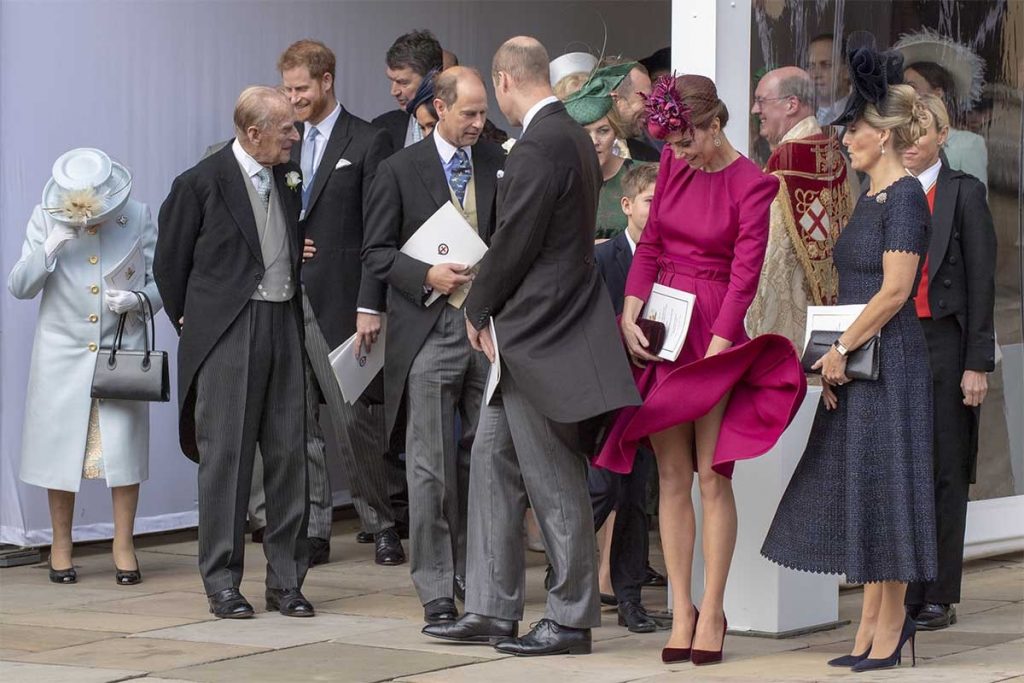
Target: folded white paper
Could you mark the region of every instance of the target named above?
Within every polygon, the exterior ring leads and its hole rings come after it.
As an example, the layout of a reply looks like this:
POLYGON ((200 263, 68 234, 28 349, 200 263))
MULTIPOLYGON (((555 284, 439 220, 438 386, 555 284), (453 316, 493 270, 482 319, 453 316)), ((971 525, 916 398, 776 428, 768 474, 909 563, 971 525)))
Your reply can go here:
POLYGON ((654 284, 642 315, 643 318, 661 322, 666 326, 666 338, 661 350, 657 355, 665 360, 674 361, 678 358, 685 341, 692 317, 696 296, 691 293, 658 284, 654 284))
POLYGON ((128 291, 137 291, 142 290, 145 284, 145 261, 140 239, 137 239, 123 258, 104 275, 104 281, 108 289, 114 289, 128 291))
MULTIPOLYGON (((471 268, 482 259, 487 250, 487 246, 455 206, 449 201, 434 213, 409 239, 401 248, 401 252, 415 259, 433 266, 443 263, 459 263, 471 268)), ((442 295, 435 291, 428 298, 424 305, 429 306, 442 295)))
POLYGON ((807 321, 803 349, 806 349, 812 331, 844 332, 865 309, 865 304, 850 304, 848 305, 818 306, 808 306, 807 313, 807 321))
POLYGON ((384 366, 387 316, 381 315, 381 326, 377 341, 368 353, 362 348, 358 357, 354 353, 355 334, 349 338, 329 354, 329 360, 347 404, 353 404, 359 399, 370 383, 384 366))
POLYGON ((489 327, 491 339, 494 349, 494 361, 491 363, 485 390, 485 405, 489 405, 497 387, 500 381, 501 371, 501 366, 498 345, 493 317, 489 320, 489 327))

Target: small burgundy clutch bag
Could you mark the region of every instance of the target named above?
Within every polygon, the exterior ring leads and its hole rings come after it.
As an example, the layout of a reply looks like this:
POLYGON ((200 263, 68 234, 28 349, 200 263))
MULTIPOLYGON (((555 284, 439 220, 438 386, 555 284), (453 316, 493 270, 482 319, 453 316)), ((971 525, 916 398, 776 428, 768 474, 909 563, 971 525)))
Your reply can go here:
POLYGON ((666 326, 662 322, 643 318, 637 319, 637 324, 648 341, 649 345, 646 351, 653 355, 658 355, 662 349, 666 336, 666 326))

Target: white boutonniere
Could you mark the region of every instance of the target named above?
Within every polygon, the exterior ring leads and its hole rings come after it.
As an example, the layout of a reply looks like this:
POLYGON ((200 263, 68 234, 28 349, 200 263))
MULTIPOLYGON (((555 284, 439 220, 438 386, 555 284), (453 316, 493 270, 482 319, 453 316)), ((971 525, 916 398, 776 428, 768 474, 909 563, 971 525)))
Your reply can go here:
POLYGON ((296 171, 292 171, 287 173, 285 177, 286 183, 289 188, 294 191, 302 185, 302 179, 300 173, 296 171))
POLYGON ((511 151, 516 142, 516 139, 511 137, 505 141, 501 146, 507 156, 511 151))

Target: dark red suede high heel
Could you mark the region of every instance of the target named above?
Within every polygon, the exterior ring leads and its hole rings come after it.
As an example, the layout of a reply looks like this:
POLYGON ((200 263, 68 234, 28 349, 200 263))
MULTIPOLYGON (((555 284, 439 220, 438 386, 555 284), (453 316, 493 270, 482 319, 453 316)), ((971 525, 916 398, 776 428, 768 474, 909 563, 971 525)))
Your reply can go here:
POLYGON ((724 646, 724 641, 728 624, 727 619, 723 616, 724 621, 723 626, 722 647, 716 651, 693 649, 691 655, 691 661, 697 666, 717 663, 722 662, 724 646))
MULTIPOLYGON (((662 661, 667 664, 670 663, 681 662, 689 660, 691 656, 691 648, 674 648, 665 647, 662 651, 662 661)), ((696 630, 696 624, 699 617, 699 610, 693 606, 695 616, 694 619, 694 629, 691 638, 691 647, 696 630)))

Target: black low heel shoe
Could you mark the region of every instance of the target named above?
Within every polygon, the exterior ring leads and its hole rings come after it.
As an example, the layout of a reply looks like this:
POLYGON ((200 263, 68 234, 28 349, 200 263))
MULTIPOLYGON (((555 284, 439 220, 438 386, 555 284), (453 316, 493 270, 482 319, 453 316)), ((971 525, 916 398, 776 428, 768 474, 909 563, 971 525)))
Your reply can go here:
POLYGON ((852 667, 852 672, 859 672, 897 667, 901 664, 901 650, 909 640, 911 646, 912 666, 916 666, 916 655, 915 646, 916 624, 908 615, 905 619, 899 640, 895 650, 891 656, 881 659, 866 658, 852 667))
POLYGON ((49 580, 54 583, 61 584, 72 584, 77 582, 77 572, 73 566, 67 569, 57 570, 52 567, 52 558, 48 558, 49 580))
POLYGON ((115 582, 119 585, 134 585, 140 583, 142 580, 141 567, 140 568, 137 557, 135 557, 136 569, 134 570, 122 570, 115 565, 115 582))

